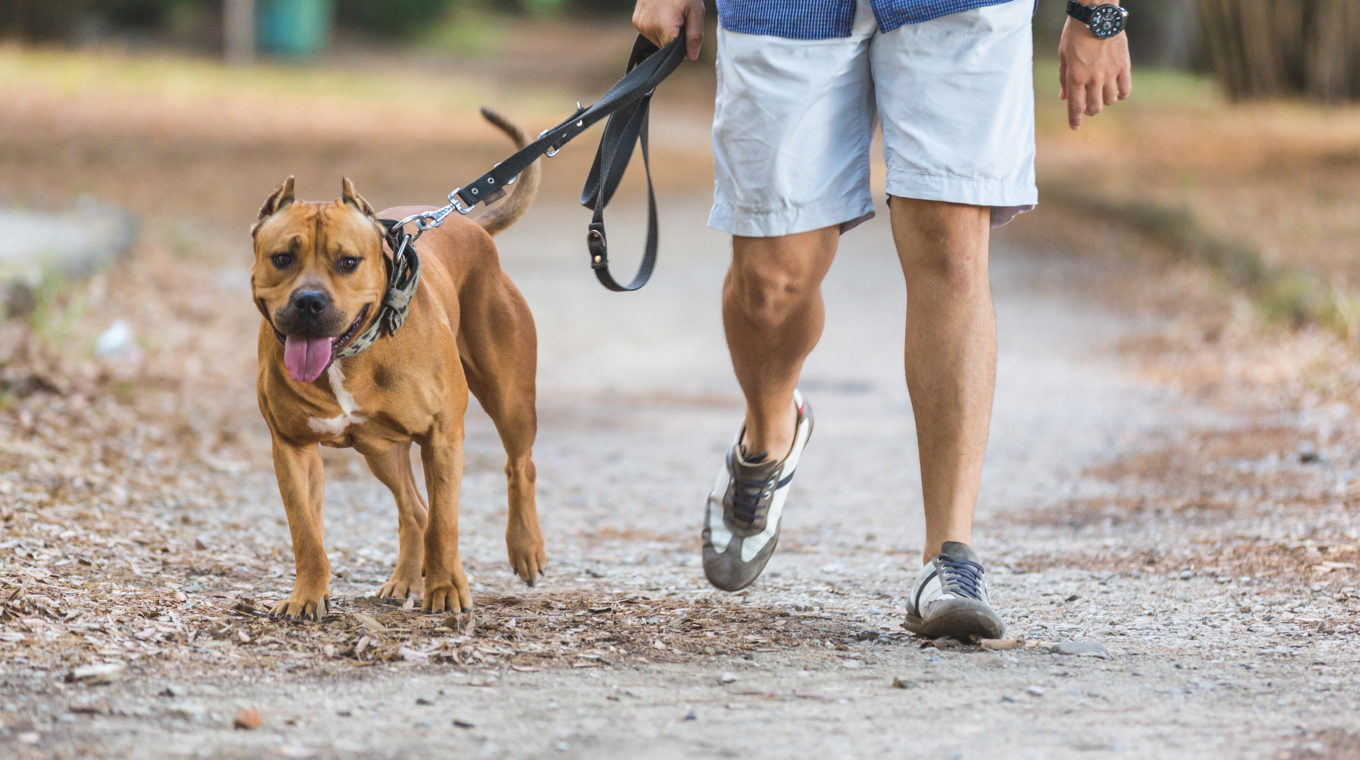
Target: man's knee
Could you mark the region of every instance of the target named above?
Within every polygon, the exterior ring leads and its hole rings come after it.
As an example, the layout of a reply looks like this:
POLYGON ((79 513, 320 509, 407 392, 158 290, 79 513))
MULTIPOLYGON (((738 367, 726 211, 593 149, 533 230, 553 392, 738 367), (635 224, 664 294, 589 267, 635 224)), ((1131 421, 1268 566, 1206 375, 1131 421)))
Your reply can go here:
POLYGON ((818 297, 820 285, 834 253, 836 232, 817 231, 783 238, 739 238, 734 241, 734 256, 727 279, 725 297, 728 307, 754 326, 761 328, 777 328, 805 310, 818 297))
POLYGON ((988 251, 990 218, 989 208, 948 203, 892 198, 892 218, 895 238, 904 273, 909 285, 943 289, 952 296, 968 297, 987 287, 988 251))
POLYGON ((816 297, 820 281, 803 272, 783 270, 775 266, 744 265, 734 262, 728 277, 727 301, 743 319, 759 328, 776 328, 804 309, 809 299, 816 297))

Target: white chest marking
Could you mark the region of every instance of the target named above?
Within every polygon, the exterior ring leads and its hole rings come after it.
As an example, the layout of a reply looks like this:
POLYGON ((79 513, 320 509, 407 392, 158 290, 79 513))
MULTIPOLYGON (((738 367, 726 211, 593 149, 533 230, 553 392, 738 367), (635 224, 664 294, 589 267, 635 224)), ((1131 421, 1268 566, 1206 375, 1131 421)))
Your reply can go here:
POLYGON ((337 402, 341 409, 341 414, 331 418, 309 417, 308 422, 309 429, 317 433, 338 437, 349 425, 365 422, 366 418, 358 413, 360 410, 353 396, 343 386, 344 376, 338 362, 333 362, 327 370, 328 379, 337 402))

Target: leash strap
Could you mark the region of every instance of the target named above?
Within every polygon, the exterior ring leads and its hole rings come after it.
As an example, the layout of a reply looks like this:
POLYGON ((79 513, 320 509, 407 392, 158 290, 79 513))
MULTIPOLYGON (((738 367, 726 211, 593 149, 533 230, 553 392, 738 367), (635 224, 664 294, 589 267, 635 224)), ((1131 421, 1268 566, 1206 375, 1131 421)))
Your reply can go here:
POLYGON ((602 285, 611 291, 634 291, 645 285, 654 269, 658 239, 656 205, 650 169, 647 134, 650 99, 657 85, 678 67, 685 55, 683 28, 677 38, 661 49, 639 35, 630 54, 626 75, 591 106, 578 109, 571 117, 541 134, 539 138, 500 163, 477 180, 453 192, 463 206, 459 211, 466 213, 478 204, 496 200, 508 185, 542 155, 553 156, 568 142, 602 119, 608 117, 603 136, 582 193, 581 204, 595 211, 587 235, 587 247, 591 257, 591 266, 602 285), (627 285, 620 285, 609 272, 607 244, 603 213, 623 177, 635 147, 640 144, 648 185, 648 229, 643 258, 636 275, 627 285))

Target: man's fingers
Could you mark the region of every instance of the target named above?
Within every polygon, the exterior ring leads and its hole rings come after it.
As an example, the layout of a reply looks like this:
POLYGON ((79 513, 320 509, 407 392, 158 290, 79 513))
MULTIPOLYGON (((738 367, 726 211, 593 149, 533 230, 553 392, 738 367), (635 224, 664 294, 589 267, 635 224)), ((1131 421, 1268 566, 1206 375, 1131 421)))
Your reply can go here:
POLYGON ((1067 93, 1069 124, 1072 129, 1078 129, 1082 125, 1084 112, 1086 108, 1086 89, 1069 82, 1067 86, 1067 93))
POLYGON ((635 10, 633 17, 633 25, 643 37, 659 47, 663 47, 676 37, 683 14, 679 14, 673 19, 666 19, 658 13, 658 9, 649 6, 644 9, 643 4, 639 3, 635 10))
POLYGON ((1120 72, 1117 78, 1118 97, 1122 100, 1128 98, 1131 93, 1131 71, 1126 68, 1120 72))
POLYGON ((642 16, 640 10, 635 12, 632 21, 635 28, 646 39, 659 47, 663 45, 656 31, 650 24, 650 20, 642 16))
POLYGON ((1067 100, 1067 65, 1065 57, 1060 57, 1059 62, 1060 100, 1067 100))
POLYGON ((1086 115, 1093 116, 1097 115, 1102 110, 1103 104, 1103 94, 1102 87, 1095 82, 1090 82, 1086 87, 1086 106, 1085 111, 1086 115))
POLYGON ((697 60, 701 50, 704 37, 704 29, 705 9, 702 3, 696 3, 688 7, 686 14, 687 57, 691 60, 697 60))
POLYGON ((1103 88, 1103 101, 1105 105, 1112 105, 1118 102, 1119 98, 1115 82, 1111 81, 1105 84, 1103 88))

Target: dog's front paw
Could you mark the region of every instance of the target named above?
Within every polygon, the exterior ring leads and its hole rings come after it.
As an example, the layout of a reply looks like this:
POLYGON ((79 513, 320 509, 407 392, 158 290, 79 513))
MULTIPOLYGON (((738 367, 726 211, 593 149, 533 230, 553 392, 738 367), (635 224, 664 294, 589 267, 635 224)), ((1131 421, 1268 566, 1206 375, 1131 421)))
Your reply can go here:
POLYGON ((422 611, 441 613, 445 612, 464 613, 471 611, 472 605, 469 587, 460 561, 455 560, 453 569, 436 568, 427 565, 425 576, 425 592, 423 596, 422 611))
POLYGON ((507 538, 508 555, 511 568, 527 585, 533 586, 539 576, 543 574, 543 569, 546 563, 546 554, 543 540, 541 535, 529 536, 520 534, 508 533, 507 538))
POLYGON ((277 603, 270 612, 270 617, 279 617, 287 619, 299 619, 320 621, 329 611, 328 605, 329 595, 325 591, 318 595, 310 594, 295 589, 288 598, 277 603))
POLYGON ((414 574, 404 573, 397 569, 387 583, 383 585, 378 593, 379 598, 393 600, 401 602, 412 596, 422 596, 423 582, 418 569, 414 574))

